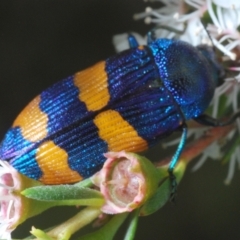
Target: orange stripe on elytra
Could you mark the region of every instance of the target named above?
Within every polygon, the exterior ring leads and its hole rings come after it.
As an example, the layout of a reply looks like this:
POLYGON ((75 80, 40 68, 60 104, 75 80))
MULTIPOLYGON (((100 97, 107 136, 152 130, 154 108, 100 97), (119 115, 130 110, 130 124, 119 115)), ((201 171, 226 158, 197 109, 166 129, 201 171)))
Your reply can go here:
POLYGON ((96 126, 97 126, 99 130, 99 134, 100 138, 107 142, 109 151, 120 151, 122 150, 134 152, 139 152, 147 149, 148 146, 147 141, 140 137, 135 129, 125 120, 121 116, 118 111, 110 110, 102 112, 95 117, 94 122, 96 126))
POLYGON ((74 83, 79 89, 79 99, 86 104, 88 111, 95 111, 100 109, 107 105, 108 102, 110 98, 110 95, 108 89, 108 80, 105 69, 105 62, 100 62, 87 69, 82 71, 75 74, 74 79, 74 83))
POLYGON ((47 128, 48 118, 46 113, 42 112, 39 106, 40 100, 41 102, 40 96, 38 96, 30 102, 18 116, 14 122, 12 127, 17 127, 18 125, 21 129, 21 133, 25 139, 33 142, 38 141, 44 139, 47 135, 47 128))
POLYGON ((71 169, 70 168, 68 164, 68 156, 67 152, 56 145, 51 141, 47 141, 40 145, 40 146, 37 150, 36 157, 36 161, 37 161, 40 168, 43 173, 42 177, 38 180, 46 184, 56 184, 71 183, 80 181, 82 179, 81 175, 77 172, 71 169))

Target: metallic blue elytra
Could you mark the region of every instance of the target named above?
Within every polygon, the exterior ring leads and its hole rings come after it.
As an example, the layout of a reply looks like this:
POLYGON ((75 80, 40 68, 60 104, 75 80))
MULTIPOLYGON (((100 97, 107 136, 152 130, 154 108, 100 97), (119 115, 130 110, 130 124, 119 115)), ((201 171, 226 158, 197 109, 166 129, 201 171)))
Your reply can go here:
POLYGON ((30 177, 41 181, 46 184, 72 183, 92 175, 101 168, 105 160, 103 154, 108 151, 118 151, 122 150, 136 152, 145 150, 176 130, 182 129, 182 138, 169 166, 169 171, 171 175, 184 146, 186 141, 187 130, 186 121, 192 118, 205 124, 214 125, 220 125, 213 120, 202 115, 212 99, 215 89, 222 74, 222 70, 214 55, 212 49, 204 46, 194 47, 183 41, 164 39, 149 39, 148 46, 138 46, 136 39, 130 35, 129 42, 131 49, 122 52, 106 60, 61 81, 44 91, 27 106, 15 121, 12 127, 7 133, 0 146, 0 158, 7 161, 20 172, 30 177))

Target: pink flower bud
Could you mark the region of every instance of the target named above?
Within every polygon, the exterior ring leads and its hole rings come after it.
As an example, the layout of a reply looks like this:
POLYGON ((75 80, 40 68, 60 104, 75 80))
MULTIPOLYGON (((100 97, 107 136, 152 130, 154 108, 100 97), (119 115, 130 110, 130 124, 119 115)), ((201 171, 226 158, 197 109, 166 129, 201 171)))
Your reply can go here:
POLYGON ((101 192, 104 196, 106 201, 101 210, 105 213, 112 214, 120 213, 125 212, 130 212, 144 203, 154 194, 157 188, 160 176, 158 171, 149 160, 136 154, 128 153, 122 151, 117 153, 113 152, 106 153, 105 156, 107 159, 104 164, 103 168, 91 178, 93 183, 99 187, 101 192))
POLYGON ((28 218, 40 213, 49 207, 47 203, 40 203, 32 199, 29 199, 22 195, 21 196, 21 191, 28 187, 40 185, 40 183, 32 179, 26 177, 19 173, 7 162, 0 160, 0 239, 11 239, 11 233, 17 226, 23 222, 28 218))
POLYGON ((10 166, 7 162, 2 162, 1 160, 0 179, 0 207, 1 205, 0 214, 1 223, 0 226, 0 235, 1 237, 5 237, 10 240, 10 234, 12 230, 14 230, 21 217, 21 198, 19 195, 15 194, 14 195, 14 191, 19 191, 20 189, 20 176, 16 170, 10 166))

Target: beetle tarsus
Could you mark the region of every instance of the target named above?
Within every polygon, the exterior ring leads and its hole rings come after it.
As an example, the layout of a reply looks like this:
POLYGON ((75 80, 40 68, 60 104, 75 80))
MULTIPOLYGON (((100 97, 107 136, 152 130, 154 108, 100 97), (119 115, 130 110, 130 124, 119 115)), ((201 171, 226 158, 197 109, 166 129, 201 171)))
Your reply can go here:
POLYGON ((169 200, 171 202, 175 202, 177 195, 177 181, 175 175, 173 174, 174 173, 169 171, 169 175, 171 187, 171 190, 169 200))

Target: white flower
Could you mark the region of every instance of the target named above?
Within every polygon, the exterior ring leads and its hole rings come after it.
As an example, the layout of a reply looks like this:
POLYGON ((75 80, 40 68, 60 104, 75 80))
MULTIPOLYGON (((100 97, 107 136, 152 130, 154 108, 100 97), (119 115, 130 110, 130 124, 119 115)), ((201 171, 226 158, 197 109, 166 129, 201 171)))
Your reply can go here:
MULTIPOLYGON (((212 103, 212 117, 217 118, 220 109, 219 104, 221 96, 225 95, 226 99, 225 108, 233 109, 234 113, 239 110, 238 98, 240 93, 240 69, 239 65, 240 59, 240 34, 238 30, 240 23, 240 1, 236 0, 231 0, 227 1, 223 0, 150 0, 147 2, 159 2, 165 5, 157 10, 150 7, 146 8, 145 12, 133 15, 136 20, 144 18, 146 23, 155 23, 156 27, 153 29, 157 38, 176 38, 190 43, 195 46, 202 44, 212 45, 219 50, 220 56, 224 70, 228 70, 226 79, 224 83, 216 89, 212 103), (204 27, 202 20, 205 15, 210 17, 210 21, 206 22, 206 17, 204 17, 204 27)), ((230 166, 228 176, 226 182, 229 183, 233 175, 234 167, 238 161, 240 166, 240 146, 231 157, 230 162, 230 166)), ((214 156, 210 156, 215 148, 215 159, 220 153, 220 147, 216 143, 211 145, 207 151, 203 155, 200 161, 197 165, 199 166, 209 157, 214 158, 214 156)), ((235 129, 235 134, 228 134, 233 138, 240 133, 240 120, 237 118, 238 134, 235 129)), ((176 140, 164 145, 169 146, 179 142, 177 138, 176 140)), ((199 136, 195 134, 196 139, 199 136)))
POLYGON ((228 1, 224 0, 213 0, 213 1, 215 4, 220 6, 224 8, 228 8, 235 9, 240 8, 240 1, 236 0, 226 0, 228 1))
MULTIPOLYGON (((113 44, 115 48, 116 52, 120 52, 122 51, 130 48, 128 40, 128 34, 126 33, 122 34, 119 34, 114 36, 113 39, 113 44)), ((146 45, 147 39, 147 37, 144 37, 137 33, 133 32, 130 33, 136 38, 137 42, 141 45, 146 45)))
POLYGON ((198 161, 192 169, 192 171, 196 171, 197 170, 210 158, 217 160, 219 160, 221 157, 222 156, 220 146, 215 142, 213 142, 209 147, 208 145, 208 149, 207 147, 202 154, 201 158, 198 161))
POLYGON ((11 233, 16 227, 27 219, 35 215, 40 213, 48 208, 48 204, 37 201, 33 199, 28 199, 20 193, 25 189, 29 187, 41 185, 41 183, 35 180, 28 178, 17 172, 8 162, 0 160, 0 239, 11 239, 11 233))
POLYGON ((19 179, 18 172, 6 162, 2 161, 0 161, 0 208, 1 206, 0 213, 0 239, 11 239, 11 233, 15 228, 17 223, 21 217, 20 214, 20 205, 22 204, 19 204, 21 201, 19 197, 11 193, 15 190, 19 190, 19 179))
POLYGON ((145 18, 145 22, 150 23, 154 23, 160 28, 156 32, 157 37, 163 37, 172 38, 177 36, 182 40, 189 42, 193 45, 204 44, 209 43, 210 45, 212 40, 215 47, 216 47, 231 59, 235 60, 236 55, 233 51, 240 43, 240 36, 237 28, 240 24, 240 4, 235 0, 230 1, 206 0, 187 0, 183 1, 175 0, 170 1, 164 0, 157 0, 165 5, 167 5, 159 9, 152 9, 151 7, 147 7, 145 13, 134 14, 134 18, 137 19, 145 18), (207 29, 212 39, 209 39, 206 29, 202 26, 201 18, 207 11, 210 16, 214 24, 208 24, 207 29), (213 9, 213 4, 216 5, 216 13, 213 9), (182 32, 179 37, 179 31, 183 31, 182 32), (191 10, 189 13, 189 7, 191 10))
POLYGON ((167 38, 179 37, 181 39, 190 43, 193 45, 203 43, 201 40, 206 38, 207 35, 200 21, 200 19, 206 10, 207 5, 205 1, 196 0, 194 1, 180 1, 176 0, 174 1, 170 1, 158 0, 163 3, 167 5, 159 9, 146 8, 145 13, 135 14, 134 17, 136 19, 145 18, 145 22, 150 23, 156 23, 159 28, 156 33, 157 37, 162 38, 166 37, 167 38), (188 9, 190 5, 194 10, 189 13, 188 9))
POLYGON ((216 11, 213 10, 213 5, 211 0, 207 0, 208 12, 213 22, 213 25, 209 25, 207 28, 212 38, 214 45, 220 50, 227 56, 234 61, 236 58, 236 54, 232 50, 237 47, 240 43, 240 35, 237 29, 240 24, 240 9, 237 3, 238 8, 234 7, 233 9, 233 1, 230 1, 229 4, 225 3, 223 7, 221 6, 223 1, 219 1, 215 0, 216 7, 216 11), (220 3, 221 5, 217 5, 220 3))

